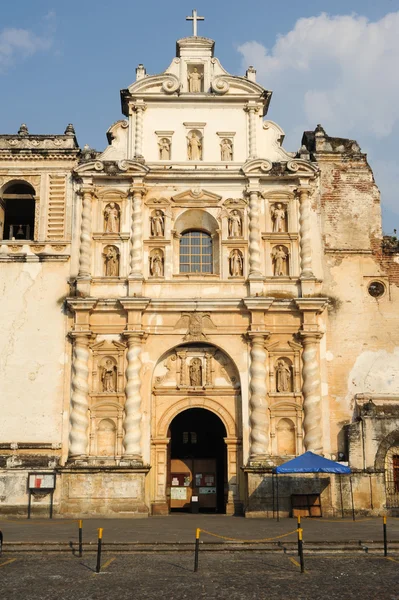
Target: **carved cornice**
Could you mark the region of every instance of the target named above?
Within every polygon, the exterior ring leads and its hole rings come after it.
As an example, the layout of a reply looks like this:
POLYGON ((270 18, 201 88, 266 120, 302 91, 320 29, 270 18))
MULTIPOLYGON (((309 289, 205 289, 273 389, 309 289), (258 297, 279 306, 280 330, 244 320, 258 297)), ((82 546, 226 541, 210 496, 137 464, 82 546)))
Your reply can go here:
POLYGON ((320 313, 327 307, 328 303, 328 298, 314 298, 310 297, 308 298, 301 298, 295 299, 295 303, 298 308, 301 312, 310 311, 320 313))

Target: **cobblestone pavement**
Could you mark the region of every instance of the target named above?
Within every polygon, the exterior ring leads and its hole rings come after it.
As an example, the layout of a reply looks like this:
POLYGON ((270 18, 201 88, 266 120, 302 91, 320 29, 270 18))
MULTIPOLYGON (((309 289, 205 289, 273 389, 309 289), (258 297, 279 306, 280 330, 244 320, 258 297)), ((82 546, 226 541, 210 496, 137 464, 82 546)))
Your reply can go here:
POLYGON ((301 574, 296 559, 283 555, 266 555, 256 552, 249 554, 236 554, 224 552, 216 555, 208 552, 201 552, 198 573, 193 573, 193 556, 186 554, 135 554, 115 556, 104 554, 102 558, 103 571, 99 574, 95 573, 95 554, 80 559, 72 556, 43 554, 12 557, 3 554, 0 560, 0 596, 2 600, 98 600, 113 598, 120 600, 140 600, 165 598, 169 600, 192 599, 266 600, 283 599, 317 600, 327 598, 331 600, 346 600, 362 598, 369 600, 398 600, 399 560, 395 558, 357 557, 305 557, 306 572, 301 574))
MULTIPOLYGON (((95 542, 98 527, 104 527, 104 542, 144 542, 148 543, 163 542, 193 542, 197 526, 221 535, 243 539, 255 539, 278 536, 296 529, 296 519, 284 518, 278 522, 271 519, 235 517, 212 515, 175 514, 164 517, 156 517, 137 519, 107 519, 103 518, 87 519, 83 521, 84 542, 95 542)), ((342 542, 350 540, 375 541, 382 541, 382 518, 361 518, 354 522, 350 519, 302 519, 305 541, 327 542, 342 542)), ((56 519, 33 519, 29 521, 25 519, 2 519, 0 523, 0 528, 3 532, 5 542, 42 542, 46 541, 59 542, 76 542, 78 538, 78 520, 56 519)), ((399 519, 388 518, 388 540, 399 540, 399 519)), ((297 538, 294 533, 287 541, 293 541, 297 538)), ((203 541, 215 541, 208 537, 203 541)))

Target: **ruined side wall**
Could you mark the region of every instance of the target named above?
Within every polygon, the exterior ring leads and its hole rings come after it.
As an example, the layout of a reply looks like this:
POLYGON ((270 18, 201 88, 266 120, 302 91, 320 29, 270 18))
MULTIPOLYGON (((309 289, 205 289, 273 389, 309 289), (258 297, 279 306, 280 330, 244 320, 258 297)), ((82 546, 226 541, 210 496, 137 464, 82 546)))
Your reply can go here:
POLYGON ((374 250, 381 245, 381 220, 378 189, 364 155, 327 154, 316 157, 321 170, 321 184, 318 210, 321 216, 321 225, 324 244, 323 269, 323 294, 331 299, 326 336, 326 351, 323 359, 327 374, 329 413, 323 416, 328 423, 325 428, 329 432, 330 452, 345 452, 345 435, 342 427, 352 419, 354 395, 360 393, 399 394, 399 322, 397 316, 397 304, 399 300, 398 282, 391 277, 384 262, 374 250), (372 297, 368 291, 369 284, 376 280, 382 282, 386 290, 384 295, 378 299, 372 297))

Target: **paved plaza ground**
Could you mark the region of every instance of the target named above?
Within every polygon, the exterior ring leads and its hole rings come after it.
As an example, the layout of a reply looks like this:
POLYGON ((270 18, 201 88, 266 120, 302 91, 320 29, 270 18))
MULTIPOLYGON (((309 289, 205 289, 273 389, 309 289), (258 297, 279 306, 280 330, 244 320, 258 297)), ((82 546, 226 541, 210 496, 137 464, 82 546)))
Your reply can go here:
MULTIPOLYGON (((297 522, 291 518, 284 518, 278 521, 270 519, 234 517, 218 515, 208 515, 174 514, 164 517, 155 517, 136 519, 113 519, 99 518, 83 520, 84 541, 95 543, 97 536, 97 528, 103 527, 104 543, 190 543, 194 541, 196 527, 227 537, 242 539, 278 538, 283 535, 282 540, 295 542, 297 522)), ((302 519, 305 543, 310 542, 382 541, 382 518, 360 518, 354 522, 350 519, 302 519)), ((5 544, 13 542, 22 542, 35 543, 46 542, 75 543, 78 539, 78 521, 69 519, 0 519, 0 528, 3 532, 5 544)), ((399 519, 388 518, 388 539, 399 541, 399 519)), ((202 533, 201 539, 204 543, 214 542, 218 539, 202 533)))
POLYGON ((170 600, 190 599, 269 600, 279 599, 334 600, 349 600, 354 598, 394 600, 399 599, 399 560, 365 555, 358 557, 332 556, 312 556, 306 558, 305 573, 301 574, 296 558, 285 555, 266 555, 260 552, 246 553, 215 552, 200 552, 199 572, 193 573, 193 556, 186 553, 170 554, 151 553, 120 555, 104 554, 102 559, 103 571, 99 574, 95 573, 95 555, 90 554, 81 558, 63 554, 47 554, 20 555, 7 558, 3 555, 0 561, 0 597, 5 600, 98 600, 113 598, 120 600, 140 600, 166 598, 170 600))

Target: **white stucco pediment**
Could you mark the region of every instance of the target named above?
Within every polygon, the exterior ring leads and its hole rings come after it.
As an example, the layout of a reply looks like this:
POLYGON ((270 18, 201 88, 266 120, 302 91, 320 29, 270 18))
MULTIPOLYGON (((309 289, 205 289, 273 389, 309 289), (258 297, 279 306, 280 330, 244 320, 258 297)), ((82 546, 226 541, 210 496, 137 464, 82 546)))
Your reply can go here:
POLYGON ((199 201, 201 205, 205 203, 208 205, 211 204, 217 205, 221 201, 222 197, 212 192, 200 189, 190 189, 173 196, 171 199, 174 204, 195 206, 199 201))

